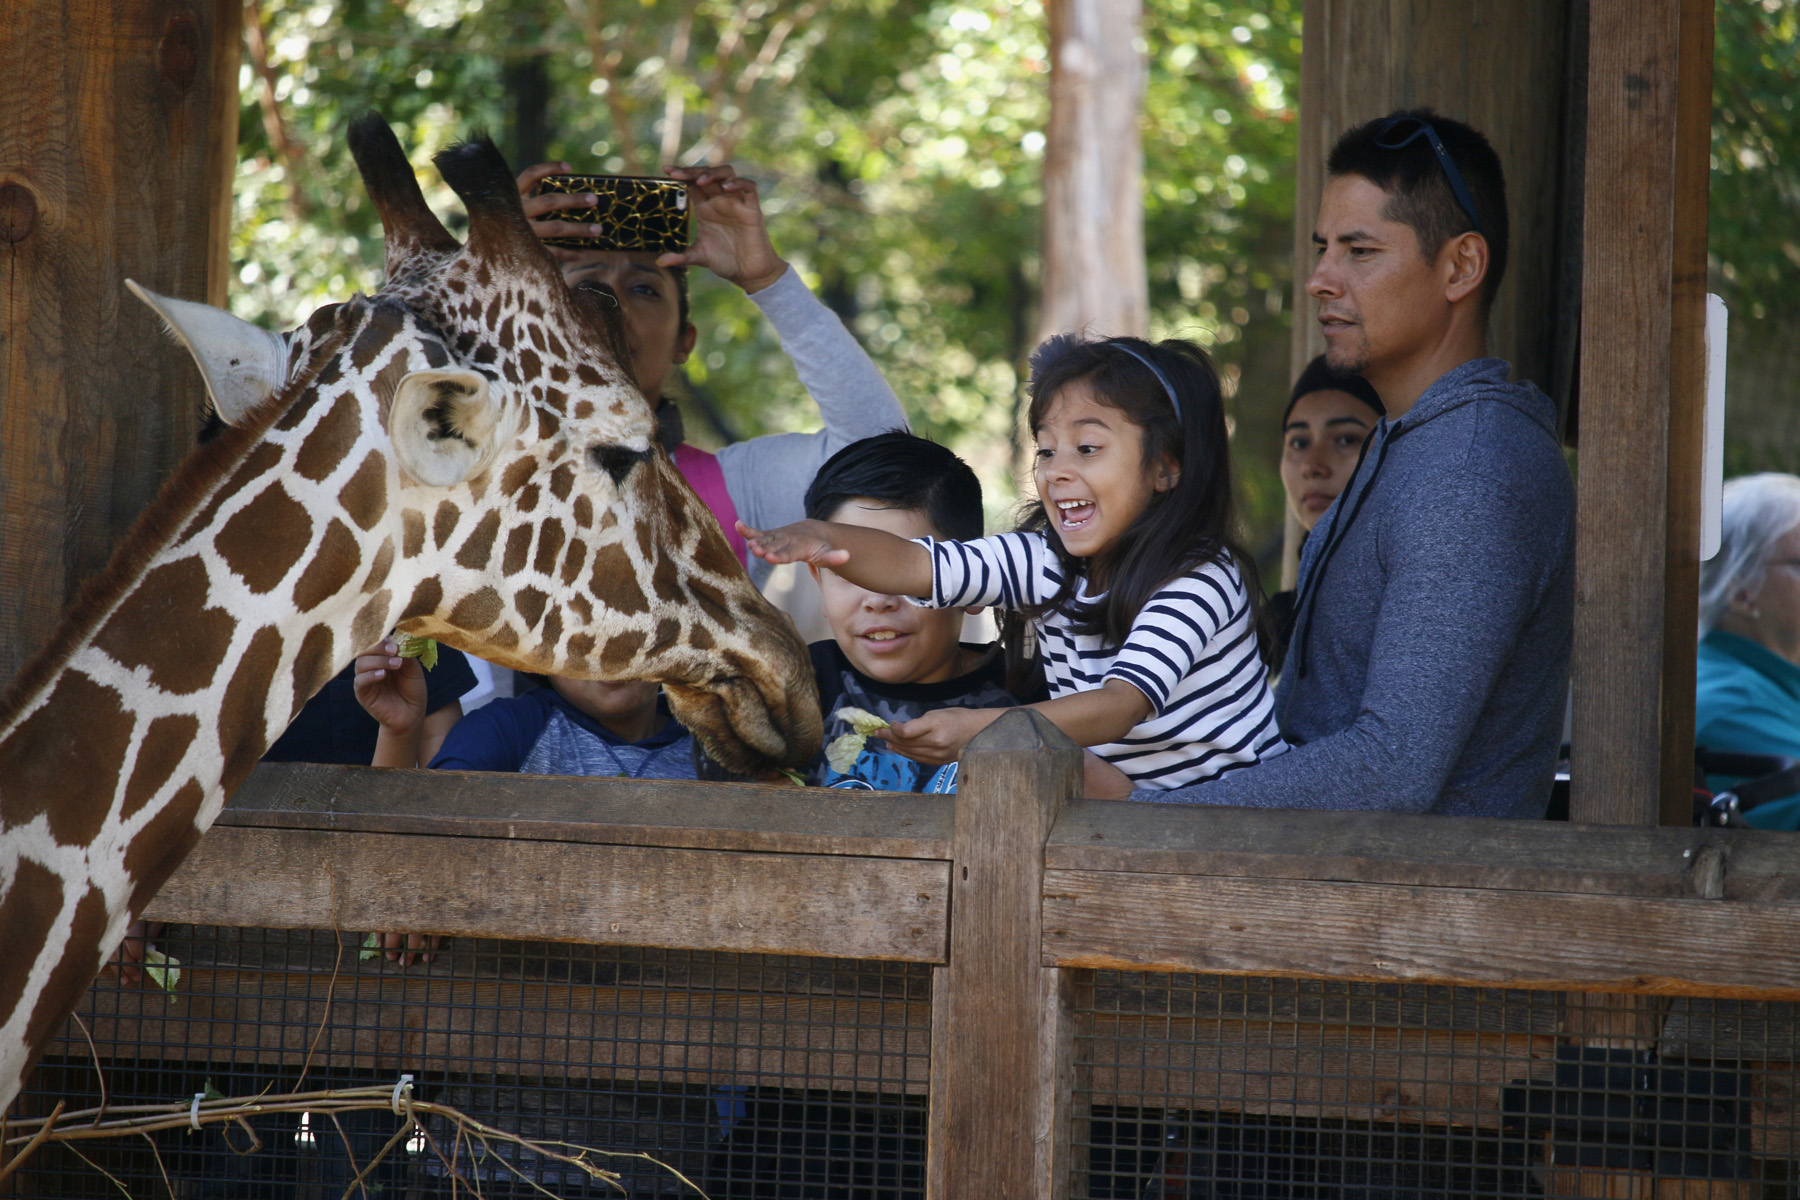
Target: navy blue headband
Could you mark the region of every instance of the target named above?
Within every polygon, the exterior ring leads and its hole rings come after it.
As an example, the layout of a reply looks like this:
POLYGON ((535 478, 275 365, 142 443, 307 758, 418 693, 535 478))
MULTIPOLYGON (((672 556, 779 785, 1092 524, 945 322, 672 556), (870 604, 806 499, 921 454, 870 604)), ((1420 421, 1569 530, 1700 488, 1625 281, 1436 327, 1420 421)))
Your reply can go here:
POLYGON ((1165 373, 1147 356, 1119 340, 1110 340, 1108 344, 1127 353, 1147 367, 1162 385, 1172 404, 1178 424, 1183 423, 1182 409, 1174 388, 1165 373))

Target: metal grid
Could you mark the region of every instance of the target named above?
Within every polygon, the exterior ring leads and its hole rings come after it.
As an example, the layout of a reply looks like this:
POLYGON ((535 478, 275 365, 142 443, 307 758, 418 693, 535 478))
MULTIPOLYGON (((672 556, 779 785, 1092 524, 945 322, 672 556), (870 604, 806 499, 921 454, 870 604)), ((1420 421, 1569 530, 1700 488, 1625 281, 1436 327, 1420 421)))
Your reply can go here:
MULTIPOLYGON (((360 950, 358 934, 172 926, 155 943, 182 965, 173 994, 104 971, 80 1007, 96 1051, 74 1021, 49 1049, 15 1112, 44 1114, 60 1099, 72 1110, 100 1103, 97 1055, 111 1105, 181 1102, 204 1090, 240 1095, 394 1084, 403 1072, 414 1076, 414 1094, 520 1136, 651 1156, 716 1197, 838 1197, 868 1200, 922 1196, 926 1091, 929 1076, 930 968, 916 964, 465 939, 448 943, 431 963, 403 968, 360 950)), ((81 1151, 138 1197, 303 1200, 338 1197, 401 1125, 386 1108, 321 1119, 277 1114, 250 1121, 261 1148, 243 1154, 250 1135, 233 1125, 155 1135, 155 1151, 141 1138, 81 1143, 81 1151)), ((583 1197, 620 1194, 574 1169, 509 1145, 461 1146, 456 1179, 427 1139, 415 1135, 380 1164, 356 1194, 388 1198, 486 1195, 583 1197)), ((16 1177, 20 1197, 118 1197, 120 1189, 61 1145, 47 1144, 16 1177)), ((695 1195, 671 1170, 641 1158, 598 1158, 633 1196, 695 1195)), ((448 1122, 427 1116, 424 1127, 446 1156, 457 1142, 448 1122)))
POLYGON ((1408 1197, 1585 1197, 1699 1198, 1800 1197, 1793 1097, 1800 1051, 1800 1006, 1790 1003, 1105 971, 1077 971, 1076 1079, 1072 1131, 1075 1197, 1276 1200, 1408 1197))

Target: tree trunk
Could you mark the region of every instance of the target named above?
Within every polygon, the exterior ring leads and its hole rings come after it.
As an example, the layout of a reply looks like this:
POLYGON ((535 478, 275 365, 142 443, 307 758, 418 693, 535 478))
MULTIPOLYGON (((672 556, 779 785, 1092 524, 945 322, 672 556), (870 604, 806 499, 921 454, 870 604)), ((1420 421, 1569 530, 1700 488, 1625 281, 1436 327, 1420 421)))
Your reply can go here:
POLYGON ((127 277, 172 296, 223 303, 229 264, 230 183, 235 162, 242 0, 139 0, 115 5, 88 0, 13 0, 0 22, 0 266, 7 280, 0 302, 0 678, 9 679, 49 636, 79 581, 98 570, 169 471, 192 445, 204 389, 186 354, 123 287, 127 277))
POLYGON ((1141 0, 1050 0, 1048 17, 1051 61, 1051 110, 1044 174, 1044 273, 1040 333, 1079 332, 1100 336, 1146 333, 1148 304, 1143 235, 1142 160, 1139 121, 1147 74, 1145 58, 1139 47, 1141 0))

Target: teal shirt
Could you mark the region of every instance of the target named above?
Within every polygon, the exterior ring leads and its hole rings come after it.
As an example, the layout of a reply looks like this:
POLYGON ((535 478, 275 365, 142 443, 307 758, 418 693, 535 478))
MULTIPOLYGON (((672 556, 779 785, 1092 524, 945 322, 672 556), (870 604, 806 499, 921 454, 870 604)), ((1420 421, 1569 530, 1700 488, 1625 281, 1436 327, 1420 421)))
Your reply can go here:
MULTIPOLYGON (((1699 642, 1697 661, 1696 745, 1719 751, 1780 755, 1800 759, 1800 667, 1749 639, 1716 630, 1699 642)), ((1771 829, 1800 830, 1800 798, 1800 794, 1763 804, 1746 815, 1750 825, 1771 829)), ((1719 791, 1742 780, 1710 775, 1708 785, 1719 791)))

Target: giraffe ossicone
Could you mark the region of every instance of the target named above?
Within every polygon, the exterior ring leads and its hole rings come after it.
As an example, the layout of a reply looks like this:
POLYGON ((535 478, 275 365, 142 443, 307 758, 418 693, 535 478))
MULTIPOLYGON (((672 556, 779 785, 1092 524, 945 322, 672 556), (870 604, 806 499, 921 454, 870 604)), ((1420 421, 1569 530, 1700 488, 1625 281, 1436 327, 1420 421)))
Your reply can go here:
POLYGON ((352 126, 351 148, 384 224, 386 281, 380 292, 323 308, 287 337, 244 331, 205 306, 149 298, 200 362, 210 396, 232 426, 185 462, 0 704, 0 1099, 9 1105, 35 1052, 67 1016, 111 949, 299 707, 345 663, 392 628, 437 639, 510 667, 553 675, 662 681, 675 713, 725 766, 755 774, 809 761, 820 743, 820 719, 806 652, 791 623, 756 592, 713 518, 656 443, 654 409, 630 379, 615 298, 601 287, 569 288, 525 220, 507 164, 488 141, 452 147, 434 160, 469 212, 468 244, 459 245, 426 206, 409 161, 383 120, 369 115, 352 126))

